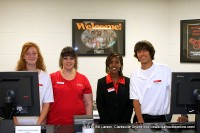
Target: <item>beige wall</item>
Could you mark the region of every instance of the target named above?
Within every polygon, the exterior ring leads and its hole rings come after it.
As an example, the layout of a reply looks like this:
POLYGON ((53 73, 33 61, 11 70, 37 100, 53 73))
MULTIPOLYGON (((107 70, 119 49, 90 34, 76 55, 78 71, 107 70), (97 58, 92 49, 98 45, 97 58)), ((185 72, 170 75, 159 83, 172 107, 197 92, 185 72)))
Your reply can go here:
MULTIPOLYGON (((200 19, 200 13, 200 0, 0 0, 0 71, 9 71, 14 69, 20 53, 21 47, 25 42, 30 41, 36 42, 40 47, 44 56, 48 71, 50 73, 58 70, 58 58, 62 48, 67 45, 72 45, 72 19, 126 19, 126 54, 124 58, 124 75, 129 77, 132 71, 141 65, 137 61, 133 56, 133 47, 136 42, 143 39, 147 39, 154 44, 156 51, 155 62, 159 62, 168 64, 171 67, 172 71, 199 71, 200 64, 181 64, 179 60, 180 50, 180 20, 187 19, 200 19)), ((94 100, 96 97, 96 87, 97 79, 105 75, 105 57, 79 57, 79 71, 88 77, 92 86, 94 94, 94 100)))

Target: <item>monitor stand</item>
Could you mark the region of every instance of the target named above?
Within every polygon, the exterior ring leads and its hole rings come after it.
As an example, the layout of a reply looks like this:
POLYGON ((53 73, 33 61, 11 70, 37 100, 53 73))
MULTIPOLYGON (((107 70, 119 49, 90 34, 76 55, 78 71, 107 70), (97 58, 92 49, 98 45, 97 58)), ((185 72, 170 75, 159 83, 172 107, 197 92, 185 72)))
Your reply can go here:
POLYGON ((15 131, 14 124, 13 120, 9 119, 11 120, 0 120, 0 133, 14 133, 15 131))
POLYGON ((197 101, 197 113, 195 115, 195 129, 197 133, 200 133, 200 102, 198 99, 197 101))
POLYGON ((193 96, 195 97, 196 101, 196 106, 197 110, 195 116, 195 129, 197 133, 199 133, 200 131, 200 89, 195 89, 193 92, 193 96))

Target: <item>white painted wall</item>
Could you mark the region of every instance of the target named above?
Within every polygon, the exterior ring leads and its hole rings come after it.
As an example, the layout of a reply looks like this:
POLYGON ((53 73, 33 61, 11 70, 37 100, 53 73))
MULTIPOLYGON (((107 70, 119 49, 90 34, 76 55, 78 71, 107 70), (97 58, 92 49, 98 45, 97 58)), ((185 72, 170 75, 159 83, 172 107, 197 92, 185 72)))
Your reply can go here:
MULTIPOLYGON (((124 75, 129 77, 132 71, 141 65, 133 56, 133 49, 136 42, 143 39, 149 40, 155 47, 156 51, 155 62, 167 63, 172 69, 172 71, 199 71, 200 64, 184 64, 179 62, 180 54, 180 20, 187 19, 200 19, 200 13, 200 0, 0 0, 0 71, 9 71, 14 70, 23 44, 28 41, 32 41, 36 43, 40 46, 49 73, 51 73, 58 70, 58 60, 60 52, 65 45, 72 45, 72 19, 126 19, 126 54, 124 58, 124 75)), ((105 75, 105 61, 106 57, 79 57, 79 71, 87 76, 91 83, 94 94, 94 100, 96 97, 96 87, 97 79, 105 75)))

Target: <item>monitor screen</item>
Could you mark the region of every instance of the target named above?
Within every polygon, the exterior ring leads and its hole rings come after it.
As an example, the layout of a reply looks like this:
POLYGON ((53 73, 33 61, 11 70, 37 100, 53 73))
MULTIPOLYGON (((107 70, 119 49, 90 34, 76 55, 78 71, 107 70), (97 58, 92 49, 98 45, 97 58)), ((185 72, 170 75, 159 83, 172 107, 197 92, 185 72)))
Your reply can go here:
POLYGON ((0 101, 1 113, 1 117, 5 118, 6 119, 12 119, 13 116, 39 116, 40 114, 40 110, 39 91, 38 72, 22 71, 11 71, 9 72, 0 72, 0 101))
POLYGON ((200 89, 200 72, 172 72, 172 76, 171 93, 171 114, 195 114, 197 110, 196 105, 196 99, 194 95, 194 91, 197 89, 200 89))

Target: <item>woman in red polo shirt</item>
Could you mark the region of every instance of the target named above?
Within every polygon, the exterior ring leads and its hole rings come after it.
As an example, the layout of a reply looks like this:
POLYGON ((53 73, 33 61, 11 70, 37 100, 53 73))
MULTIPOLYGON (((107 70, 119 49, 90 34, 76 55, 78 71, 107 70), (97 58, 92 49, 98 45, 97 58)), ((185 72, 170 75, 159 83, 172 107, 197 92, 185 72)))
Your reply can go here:
POLYGON ((66 125, 73 124, 73 121, 74 115, 92 115, 92 91, 91 86, 86 76, 78 72, 77 71, 77 55, 75 50, 71 47, 68 47, 68 46, 63 48, 60 55, 59 64, 61 70, 58 71, 51 74, 51 78, 52 82, 54 97, 54 101, 55 102, 50 105, 50 109, 47 118, 47 124, 62 125, 66 125))

